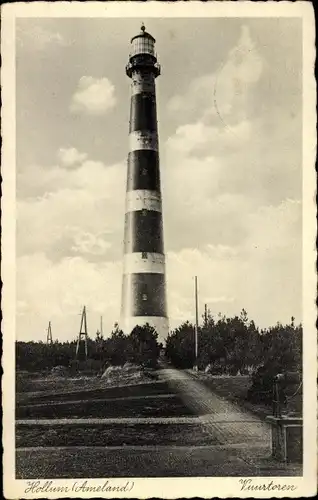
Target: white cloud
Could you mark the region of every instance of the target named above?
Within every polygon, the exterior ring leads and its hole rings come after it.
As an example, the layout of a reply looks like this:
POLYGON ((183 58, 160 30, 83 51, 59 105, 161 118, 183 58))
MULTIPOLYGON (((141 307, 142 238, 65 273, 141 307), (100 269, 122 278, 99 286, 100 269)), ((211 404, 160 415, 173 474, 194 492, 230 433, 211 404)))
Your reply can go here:
MULTIPOLYGON (((175 250, 194 245, 201 247, 208 244, 232 246, 239 243, 246 238, 246 227, 244 221, 248 214, 254 211, 261 201, 254 197, 253 191, 248 193, 244 190, 228 190, 226 182, 227 176, 231 176, 231 172, 223 158, 219 156, 215 158, 211 156, 199 158, 174 151, 169 148, 166 152, 162 174, 164 218, 166 241, 166 247, 175 250)), ((240 169, 240 165, 236 165, 236 169, 240 169)))
POLYGON ((198 116, 205 122, 215 124, 222 127, 225 121, 229 128, 248 119, 248 100, 252 91, 262 74, 264 62, 252 40, 248 26, 242 26, 240 37, 236 45, 229 53, 222 66, 213 73, 198 77, 191 82, 187 91, 184 95, 175 95, 168 104, 168 109, 182 118, 191 120, 198 116))
POLYGON ((106 252, 110 247, 111 245, 109 241, 105 241, 105 234, 97 234, 97 235, 87 232, 83 232, 79 230, 74 236, 74 246, 73 244, 72 249, 75 253, 79 252, 81 254, 98 255, 105 256, 106 252))
POLYGON ((170 107, 178 113, 179 125, 166 142, 164 152, 164 169, 162 175, 164 190, 164 205, 167 234, 167 243, 175 250, 191 245, 194 240, 198 246, 210 244, 233 245, 241 244, 247 237, 248 229, 245 223, 247 216, 268 201, 263 197, 272 191, 264 192, 262 181, 268 176, 269 168, 262 163, 266 158, 266 153, 259 154, 260 137, 264 140, 259 122, 248 118, 246 111, 252 88, 256 89, 263 69, 263 63, 251 39, 248 29, 243 27, 237 44, 229 53, 221 69, 215 73, 196 78, 191 82, 185 94, 176 96, 170 103, 170 107), (238 84, 241 90, 239 100, 236 90, 238 84), (174 236, 178 227, 178 239, 174 236))
POLYGON ((255 44, 251 37, 249 29, 246 25, 241 26, 241 35, 236 47, 231 50, 229 59, 225 66, 229 72, 230 67, 231 68, 231 72, 234 71, 239 81, 246 83, 255 83, 259 80, 263 67, 263 63, 256 49, 255 44))
POLYGON ((251 127, 249 121, 243 121, 230 128, 226 127, 206 126, 202 120, 198 122, 181 126, 177 128, 175 135, 169 139, 167 145, 179 152, 186 154, 201 151, 213 151, 215 156, 221 154, 230 149, 238 149, 250 139, 251 127))
POLYGON ((115 92, 115 88, 108 78, 95 78, 91 76, 82 76, 79 81, 77 88, 71 99, 70 110, 75 113, 81 113, 95 115, 100 115, 104 114, 115 106, 116 102, 115 92))
POLYGON ((260 207, 255 213, 250 214, 246 222, 248 229, 248 236, 244 247, 268 254, 279 251, 279 254, 283 256, 287 249, 289 253, 295 251, 300 253, 302 229, 302 206, 299 200, 286 199, 276 206, 266 206, 260 207))
POLYGON ((209 297, 205 298, 205 302, 208 304, 221 304, 234 302, 234 298, 232 297, 220 296, 222 297, 216 297, 212 296, 214 297, 209 297))
POLYGON ((17 40, 20 46, 24 47, 26 45, 30 46, 34 49, 39 50, 44 50, 51 46, 59 46, 63 47, 67 45, 65 38, 58 32, 53 32, 41 26, 35 26, 24 29, 18 24, 17 31, 17 40))
POLYGON ((65 258, 58 263, 53 263, 42 253, 37 253, 21 257, 17 261, 18 297, 17 308, 17 323, 19 339, 45 340, 45 329, 50 319, 52 323, 53 339, 75 339, 78 333, 80 318, 79 314, 83 305, 87 305, 88 327, 90 336, 94 337, 99 323, 99 316, 103 314, 105 333, 108 334, 119 315, 118 298, 120 294, 121 280, 121 262, 110 262, 101 264, 91 263, 80 257, 65 258), (31 278, 36 275, 36 279, 31 278))
POLYGON ((169 249, 167 271, 171 322, 173 326, 187 319, 194 320, 194 274, 199 277, 200 314, 204 309, 204 303, 208 304, 213 313, 238 314, 243 307, 262 326, 289 320, 292 314, 301 321, 301 206, 298 201, 299 178, 295 173, 301 167, 292 148, 288 149, 287 144, 298 140, 298 130, 288 117, 288 112, 282 113, 280 109, 269 127, 268 117, 250 115, 253 92, 259 92, 258 85, 266 65, 257 52, 247 29, 243 27, 240 39, 217 74, 204 75, 191 82, 186 93, 175 97, 170 103, 171 110, 178 111, 179 126, 166 143, 163 174, 166 244, 169 249))
POLYGON ((75 165, 77 165, 81 163, 88 158, 86 153, 80 153, 76 148, 72 147, 70 148, 60 148, 58 152, 58 158, 61 162, 62 165, 66 167, 71 167, 75 165))
POLYGON ((214 245, 208 244, 206 247, 208 251, 214 255, 215 255, 218 260, 224 258, 228 259, 232 257, 234 257, 238 254, 238 250, 234 247, 232 247, 225 245, 219 245, 221 244, 214 245))
POLYGON ((217 76, 217 90, 215 95, 216 73, 193 79, 184 95, 178 95, 170 104, 177 113, 178 125, 174 133, 167 140, 163 149, 162 183, 164 188, 164 205, 167 248, 177 250, 195 244, 200 248, 204 245, 240 245, 247 241, 251 244, 250 236, 254 230, 251 215, 255 214, 260 207, 273 206, 274 211, 284 198, 297 199, 301 196, 301 162, 299 140, 301 131, 297 125, 302 120, 290 120, 289 109, 283 111, 272 106, 270 114, 248 115, 255 95, 261 95, 264 71, 268 69, 256 47, 247 28, 243 27, 236 47, 229 51, 228 56, 217 76), (235 88, 238 77, 240 90, 238 95, 235 88), (221 117, 217 114, 222 109, 221 117))
POLYGON ((121 254, 122 227, 124 214, 125 184, 125 168, 123 164, 118 164, 107 166, 100 162, 85 160, 77 169, 67 169, 57 166, 49 168, 34 167, 26 168, 18 179, 20 198, 17 203, 18 215, 17 227, 18 249, 19 255, 43 252, 56 262, 67 256, 84 255, 87 260, 109 260, 112 256, 121 254))
POLYGON ((176 326, 182 321, 194 319, 194 275, 198 276, 199 300, 199 310, 202 315, 206 302, 214 315, 220 312, 226 314, 238 314, 243 307, 247 310, 251 319, 255 319, 260 326, 268 326, 279 321, 288 322, 293 314, 299 322, 302 316, 300 296, 302 292, 301 263, 301 203, 286 199, 278 206, 262 207, 254 214, 247 217, 246 224, 248 231, 248 238, 240 244, 232 247, 223 245, 209 245, 199 248, 187 248, 167 254, 168 302, 172 328, 176 326))

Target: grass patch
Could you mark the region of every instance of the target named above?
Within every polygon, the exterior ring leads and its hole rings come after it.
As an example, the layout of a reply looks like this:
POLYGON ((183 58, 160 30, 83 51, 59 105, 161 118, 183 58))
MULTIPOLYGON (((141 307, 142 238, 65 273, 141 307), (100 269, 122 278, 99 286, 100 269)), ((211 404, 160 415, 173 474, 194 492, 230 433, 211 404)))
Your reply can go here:
MULTIPOLYGON (((216 394, 226 399, 235 403, 242 408, 251 412, 263 419, 267 416, 272 414, 272 404, 268 405, 259 403, 254 403, 247 400, 247 393, 252 381, 250 375, 232 376, 215 376, 198 372, 197 378, 207 387, 216 394)), ((288 404, 286 408, 286 412, 291 414, 294 413, 300 415, 302 414, 302 391, 292 385, 287 388, 286 395, 288 399, 288 404)))
POLYGON ((16 390, 19 399, 23 399, 26 394, 29 397, 36 397, 42 394, 71 392, 81 390, 91 390, 108 387, 127 386, 154 382, 158 375, 156 370, 144 370, 139 366, 132 365, 128 366, 125 365, 121 367, 108 367, 113 369, 108 371, 101 377, 96 375, 96 373, 80 373, 67 375, 58 373, 42 373, 16 372, 16 390))
POLYGON ((39 393, 33 393, 17 394, 17 403, 25 404, 32 403, 68 401, 91 399, 114 398, 136 396, 145 396, 158 394, 169 393, 170 391, 168 384, 164 382, 150 382, 138 384, 117 386, 115 387, 106 387, 102 385, 102 381, 97 379, 94 387, 89 386, 86 388, 79 386, 76 391, 72 387, 72 391, 51 391, 39 393))
POLYGON ((242 400, 246 399, 248 389, 251 383, 251 379, 249 375, 233 376, 227 376, 217 377, 210 375, 201 375, 200 373, 199 377, 202 382, 208 387, 212 390, 216 392, 221 396, 227 399, 231 399, 242 400))
POLYGON ((186 446, 216 444, 217 440, 206 431, 203 425, 199 424, 157 424, 148 423, 146 424, 116 424, 105 426, 101 425, 97 425, 86 427, 82 425, 77 426, 71 425, 56 426, 48 428, 39 425, 24 427, 17 426, 16 431, 16 447, 32 447, 37 446, 41 447, 74 446, 111 446, 140 445, 188 445, 186 446))
POLYGON ((251 384, 251 378, 249 375, 225 376, 215 376, 202 373, 198 373, 196 376, 206 387, 219 396, 235 403, 243 409, 250 411, 261 418, 264 418, 271 414, 271 407, 258 404, 254 404, 248 401, 247 400, 247 392, 251 384))
POLYGON ((40 479, 69 478, 84 479, 77 482, 77 484, 83 484, 86 478, 99 478, 99 483, 104 484, 103 478, 164 477, 204 477, 233 477, 270 476, 301 476, 302 472, 300 467, 287 468, 279 464, 273 464, 268 468, 260 468, 256 465, 251 465, 241 459, 238 451, 221 450, 211 451, 211 448, 186 451, 176 447, 172 452, 168 449, 155 452, 146 450, 135 453, 123 448, 121 452, 115 449, 107 448, 89 448, 80 450, 76 448, 64 449, 52 449, 17 450, 16 457, 16 479, 40 479))
POLYGON ((174 396, 167 398, 159 398, 140 399, 100 401, 94 400, 88 400, 76 402, 67 402, 64 404, 49 404, 18 406, 16 413, 16 419, 22 419, 73 418, 102 418, 133 417, 162 417, 183 416, 192 415, 193 413, 182 401, 178 396, 174 396))

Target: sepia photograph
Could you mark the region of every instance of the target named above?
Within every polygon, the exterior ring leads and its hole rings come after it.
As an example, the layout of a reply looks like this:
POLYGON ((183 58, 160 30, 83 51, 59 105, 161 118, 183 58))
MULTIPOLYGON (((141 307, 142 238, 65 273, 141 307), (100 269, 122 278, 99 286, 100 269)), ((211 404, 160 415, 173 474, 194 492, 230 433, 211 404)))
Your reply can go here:
MULTIPOLYGON (((304 302, 304 207, 307 194, 305 170, 314 171, 314 154, 304 165, 304 150, 316 147, 305 145, 304 50, 306 23, 298 11, 245 15, 184 15, 180 9, 151 10, 129 1, 133 15, 88 14, 88 10, 44 11, 16 11, 14 21, 14 131, 14 175, 8 179, 14 183, 14 274, 14 328, 11 332, 12 397, 14 480, 23 483, 24 498, 96 495, 134 497, 137 478, 228 478, 236 482, 235 496, 300 496, 296 485, 305 475, 304 407, 305 377, 305 337, 317 362, 315 319, 308 323, 304 302)), ((177 490, 164 498, 180 497, 177 490)), ((316 425, 310 434, 315 442, 316 425)), ((315 413, 316 391, 311 410, 315 413)), ((313 382, 318 373, 313 364, 313 382)), ((3 165, 5 184, 7 165, 3 165)))

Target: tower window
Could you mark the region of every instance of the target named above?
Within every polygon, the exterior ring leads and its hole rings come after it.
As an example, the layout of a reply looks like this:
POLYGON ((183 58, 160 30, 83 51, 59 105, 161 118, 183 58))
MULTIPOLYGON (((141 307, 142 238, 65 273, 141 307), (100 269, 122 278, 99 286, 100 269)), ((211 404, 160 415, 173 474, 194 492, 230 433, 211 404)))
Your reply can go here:
POLYGON ((142 252, 142 259, 147 259, 148 255, 147 256, 147 252, 142 252))
POLYGON ((142 301, 147 301, 148 299, 148 294, 147 285, 144 283, 141 287, 141 289, 140 289, 142 301))

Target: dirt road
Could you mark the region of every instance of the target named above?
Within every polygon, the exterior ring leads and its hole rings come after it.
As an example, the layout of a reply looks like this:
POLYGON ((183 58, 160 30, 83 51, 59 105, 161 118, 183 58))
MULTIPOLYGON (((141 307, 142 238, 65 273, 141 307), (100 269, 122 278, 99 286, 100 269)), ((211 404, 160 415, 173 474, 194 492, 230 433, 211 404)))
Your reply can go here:
MULTIPOLYGON (((82 445, 78 442, 75 446, 66 445, 71 441, 66 437, 64 446, 43 444, 38 446, 35 439, 30 446, 21 444, 17 451, 16 469, 18 478, 89 477, 109 477, 132 476, 136 477, 185 476, 284 476, 301 474, 301 467, 295 467, 278 464, 271 459, 271 439, 269 426, 256 416, 212 392, 199 381, 192 372, 182 371, 166 367, 159 371, 161 379, 164 383, 165 390, 151 398, 144 397, 144 406, 159 399, 159 406, 168 404, 169 409, 174 400, 172 396, 181 399, 180 403, 191 410, 188 416, 183 416, 182 410, 173 416, 168 413, 157 418, 153 409, 146 418, 135 418, 131 415, 127 416, 119 405, 115 419, 105 413, 102 418, 89 418, 85 413, 83 404, 81 418, 52 419, 39 421, 30 419, 20 420, 18 426, 21 432, 30 432, 27 427, 34 426, 43 432, 45 427, 60 436, 61 431, 54 430, 54 426, 71 427, 81 425, 87 435, 96 425, 103 426, 97 432, 98 438, 94 446, 82 445), (104 442, 106 446, 99 446, 102 431, 105 435, 104 442), (118 441, 114 440, 114 433, 118 436, 118 441), (93 471, 89 466, 94 463, 93 471)), ((128 396, 129 404, 133 405, 144 396, 140 387, 140 395, 133 399, 128 396)), ((84 404, 90 404, 89 397, 84 404)))
POLYGON ((190 407, 196 414, 201 415, 202 422, 208 431, 217 437, 218 442, 221 444, 257 443, 264 449, 264 453, 270 453, 270 426, 248 411, 244 411, 234 404, 214 394, 192 375, 186 371, 182 371, 170 368, 165 368, 160 372, 161 378, 169 384, 172 390, 177 392, 186 405, 190 407))

